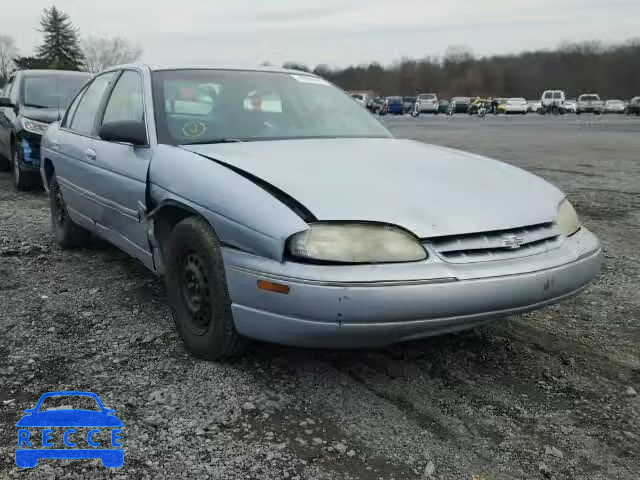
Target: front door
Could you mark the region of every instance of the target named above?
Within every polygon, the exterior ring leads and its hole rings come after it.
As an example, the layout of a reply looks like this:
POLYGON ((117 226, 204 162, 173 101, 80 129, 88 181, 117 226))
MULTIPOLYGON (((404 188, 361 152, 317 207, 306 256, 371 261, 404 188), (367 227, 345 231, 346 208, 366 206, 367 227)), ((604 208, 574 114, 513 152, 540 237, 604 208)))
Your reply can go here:
MULTIPOLYGON (((147 173, 151 157, 151 149, 147 146, 135 146, 127 143, 111 142, 98 139, 95 144, 95 165, 93 189, 98 196, 104 199, 103 213, 99 227, 105 229, 104 235, 113 243, 150 266, 152 266, 151 250, 148 242, 146 220, 144 216, 146 209, 146 201, 147 173)), ((137 70, 124 70, 118 79, 104 108, 104 113, 97 123, 98 132, 103 124, 122 122, 141 122, 146 125, 142 76, 137 70)))

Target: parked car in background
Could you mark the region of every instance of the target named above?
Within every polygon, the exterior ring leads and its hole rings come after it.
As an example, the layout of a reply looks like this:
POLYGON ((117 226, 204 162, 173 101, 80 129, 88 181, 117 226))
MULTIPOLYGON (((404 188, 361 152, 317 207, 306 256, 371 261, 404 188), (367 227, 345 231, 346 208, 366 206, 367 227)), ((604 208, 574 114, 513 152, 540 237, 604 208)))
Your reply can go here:
POLYGON ((384 106, 385 104, 385 99, 381 97, 375 97, 377 98, 370 99, 367 105, 368 110, 375 114, 380 112, 384 106))
POLYGON ((454 113, 468 113, 471 102, 471 97, 452 97, 449 103, 455 103, 455 109, 454 113))
POLYGON ((417 96, 418 109, 420 113, 430 113, 437 114, 439 111, 439 101, 437 95, 432 93, 426 94, 421 94, 417 96))
POLYGON ((567 99, 565 101, 561 107, 561 113, 576 113, 577 109, 577 101, 572 99, 567 99))
POLYGON ((354 93, 350 95, 354 100, 362 106, 365 107, 367 106, 369 100, 367 96, 363 94, 354 93))
POLYGON ((604 111, 604 103, 597 94, 583 94, 578 97, 576 112, 579 115, 583 113, 587 113, 602 114, 604 111))
POLYGON ((526 114, 528 111, 528 106, 527 102, 525 98, 510 98, 505 102, 498 106, 498 113, 513 114, 526 114))
POLYGON ((542 108, 542 102, 538 100, 529 100, 527 103, 528 112, 534 113, 538 113, 542 108))
POLYGON ((417 100, 417 97, 410 97, 407 96, 403 97, 403 103, 404 113, 409 113, 414 110, 415 105, 417 100))
POLYGON ((0 170, 12 170, 16 189, 23 190, 40 185, 39 167, 40 163, 40 138, 50 124, 60 119, 71 100, 90 77, 89 73, 51 70, 24 70, 13 73, 3 91, 5 96, 0 98, 0 170))
POLYGON ((248 338, 307 347, 362 347, 383 345, 476 327, 492 319, 539 308, 567 299, 593 280, 599 271, 602 254, 598 238, 583 225, 564 193, 541 178, 510 165, 467 153, 395 137, 337 88, 313 74, 272 68, 237 70, 133 65, 111 69, 96 76, 73 101, 60 124, 52 125, 43 136, 41 173, 49 192, 52 226, 58 243, 64 248, 82 245, 90 231, 101 236, 164 277, 172 314, 185 346, 199 358, 222 359, 240 354, 248 338), (219 85, 217 99, 203 93, 207 85, 219 85), (180 101, 201 105, 185 112, 180 101))
POLYGON ((386 98, 386 113, 394 114, 397 115, 401 115, 406 113, 404 104, 403 97, 397 96, 391 96, 386 98))
POLYGON ((625 112, 628 115, 639 115, 640 117, 640 96, 636 96, 638 97, 633 97, 629 102, 626 107, 625 112))
POLYGON ((449 106, 449 100, 441 98, 439 98, 438 101, 438 113, 447 113, 449 106))
POLYGON ((609 114, 624 114, 626 106, 624 101, 617 99, 610 99, 605 101, 604 106, 604 113, 609 114))
POLYGON ((543 113, 560 113, 561 108, 565 101, 566 97, 565 92, 561 90, 547 90, 543 92, 541 97, 541 101, 543 113))

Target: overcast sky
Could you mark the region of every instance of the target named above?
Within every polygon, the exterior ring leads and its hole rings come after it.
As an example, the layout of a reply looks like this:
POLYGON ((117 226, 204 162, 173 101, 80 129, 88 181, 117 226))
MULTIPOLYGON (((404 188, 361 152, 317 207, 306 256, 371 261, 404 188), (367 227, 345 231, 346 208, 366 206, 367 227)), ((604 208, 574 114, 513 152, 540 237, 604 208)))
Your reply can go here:
MULTIPOLYGON (((556 47, 561 41, 599 40, 617 42, 640 36, 640 0, 323 0, 314 2, 307 0, 58 0, 54 3, 68 14, 83 35, 120 35, 144 48, 143 60, 153 63, 202 64, 216 63, 254 65, 267 60, 277 65, 287 60, 302 62, 312 66, 323 63, 335 66, 378 61, 386 65, 404 56, 418 58, 430 55, 441 55, 449 45, 467 45, 478 55, 518 52, 524 50, 556 47)), ((41 40, 37 29, 42 8, 52 6, 52 1, 30 0, 0 0, 0 35, 13 36, 21 55, 29 55, 41 40)))

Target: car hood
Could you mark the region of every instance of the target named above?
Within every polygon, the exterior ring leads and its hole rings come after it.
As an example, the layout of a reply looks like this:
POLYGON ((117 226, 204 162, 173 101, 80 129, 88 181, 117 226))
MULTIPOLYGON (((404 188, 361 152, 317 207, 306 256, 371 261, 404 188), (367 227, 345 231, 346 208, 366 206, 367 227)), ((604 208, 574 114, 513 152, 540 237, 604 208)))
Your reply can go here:
POLYGON ((35 120, 47 123, 52 123, 61 119, 61 118, 64 113, 64 109, 50 108, 41 108, 23 107, 20 114, 24 117, 35 120))
POLYGON ((319 220, 342 220, 384 222, 402 226, 421 238, 505 229, 554 221, 558 204, 565 197, 560 191, 537 176, 501 162, 465 152, 409 140, 391 139, 314 139, 303 140, 262 141, 226 144, 192 145, 183 148, 242 170, 271 184, 300 202, 319 220))
POLYGON ((86 410, 82 410, 60 409, 62 410, 51 410, 23 416, 15 426, 22 427, 118 427, 122 426, 121 421, 115 416, 100 412, 86 410))

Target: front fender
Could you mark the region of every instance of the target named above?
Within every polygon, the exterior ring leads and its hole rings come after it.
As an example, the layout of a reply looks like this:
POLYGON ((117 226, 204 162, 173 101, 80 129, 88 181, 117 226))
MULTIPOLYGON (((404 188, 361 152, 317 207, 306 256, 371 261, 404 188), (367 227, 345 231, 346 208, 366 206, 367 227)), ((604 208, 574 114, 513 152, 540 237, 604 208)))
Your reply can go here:
POLYGON ((223 243, 256 255, 281 261, 286 240, 293 234, 308 228, 308 224, 288 207, 268 192, 251 181, 217 162, 180 148, 166 145, 159 145, 152 158, 149 171, 149 195, 152 202, 156 207, 168 204, 179 206, 197 213, 206 219, 212 226, 223 243))

